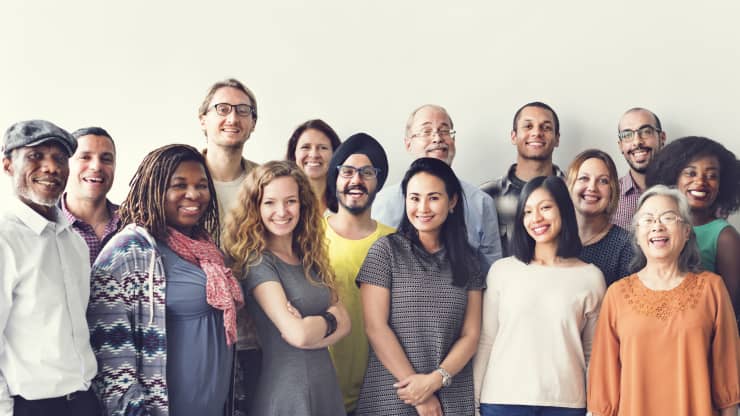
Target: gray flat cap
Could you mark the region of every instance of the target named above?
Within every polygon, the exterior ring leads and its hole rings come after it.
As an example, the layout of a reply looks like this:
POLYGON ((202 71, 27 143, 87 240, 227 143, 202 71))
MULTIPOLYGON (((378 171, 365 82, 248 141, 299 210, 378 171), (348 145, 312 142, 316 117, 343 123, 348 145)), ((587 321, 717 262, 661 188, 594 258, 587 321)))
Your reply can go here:
POLYGON ((77 146, 77 142, 67 131, 48 121, 44 120, 31 120, 18 122, 10 126, 5 132, 2 150, 4 154, 9 154, 12 150, 23 147, 32 147, 48 141, 54 141, 60 144, 67 152, 70 157, 76 150, 77 146))

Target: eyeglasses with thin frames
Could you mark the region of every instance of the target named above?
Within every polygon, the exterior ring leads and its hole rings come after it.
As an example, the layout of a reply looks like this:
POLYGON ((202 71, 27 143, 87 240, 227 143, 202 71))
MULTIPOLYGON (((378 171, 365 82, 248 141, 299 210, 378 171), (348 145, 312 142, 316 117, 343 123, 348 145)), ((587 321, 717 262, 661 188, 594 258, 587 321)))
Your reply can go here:
POLYGON ((456 131, 455 130, 443 128, 435 130, 431 128, 426 128, 412 134, 412 138, 415 137, 421 137, 427 139, 432 138, 435 134, 442 139, 454 139, 456 131))
POLYGON ((641 216, 637 219, 637 225, 641 227, 649 227, 658 222, 664 225, 672 225, 684 221, 679 215, 672 211, 668 211, 663 213, 656 217, 651 214, 645 214, 641 216))

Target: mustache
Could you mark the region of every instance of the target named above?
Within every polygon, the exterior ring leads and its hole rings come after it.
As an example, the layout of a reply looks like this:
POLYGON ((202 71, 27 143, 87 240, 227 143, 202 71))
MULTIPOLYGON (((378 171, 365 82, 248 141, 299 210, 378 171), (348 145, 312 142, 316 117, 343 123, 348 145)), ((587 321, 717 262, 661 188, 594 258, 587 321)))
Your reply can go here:
POLYGON ((650 147, 645 146, 642 146, 638 147, 629 151, 628 153, 631 154, 637 151, 650 151, 654 150, 650 147))
POLYGON ((365 187, 361 185, 353 185, 345 188, 342 192, 342 193, 346 195, 352 191, 354 191, 358 190, 366 194, 369 194, 369 192, 366 187, 365 187))

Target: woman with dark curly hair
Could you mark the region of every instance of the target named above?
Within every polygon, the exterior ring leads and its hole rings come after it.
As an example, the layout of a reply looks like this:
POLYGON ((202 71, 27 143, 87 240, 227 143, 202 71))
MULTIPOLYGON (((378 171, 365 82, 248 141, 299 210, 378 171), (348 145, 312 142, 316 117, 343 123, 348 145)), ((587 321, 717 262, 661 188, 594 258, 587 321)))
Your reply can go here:
POLYGON ((661 184, 677 187, 687 198, 691 209, 692 223, 701 255, 702 265, 704 269, 721 275, 730 294, 735 311, 740 311, 740 234, 722 217, 737 211, 740 206, 740 168, 736 156, 716 141, 703 137, 690 136, 675 140, 669 144, 659 153, 649 167, 646 180, 647 186, 661 184))

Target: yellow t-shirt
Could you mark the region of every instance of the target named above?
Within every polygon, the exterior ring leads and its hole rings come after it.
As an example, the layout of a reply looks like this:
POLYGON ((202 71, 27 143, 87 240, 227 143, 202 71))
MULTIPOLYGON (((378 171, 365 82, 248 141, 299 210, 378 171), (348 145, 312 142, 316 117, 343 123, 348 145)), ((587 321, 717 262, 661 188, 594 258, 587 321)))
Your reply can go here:
POLYGON ((377 221, 376 230, 365 238, 357 240, 350 240, 337 235, 327 222, 328 216, 323 218, 328 246, 330 263, 336 277, 336 286, 340 300, 346 308, 351 319, 351 333, 347 336, 329 348, 330 354, 333 361, 344 400, 345 409, 348 413, 355 409, 367 365, 369 349, 368 342, 364 329, 360 296, 359 291, 355 283, 355 279, 372 244, 381 237, 393 233, 395 229, 377 221))

